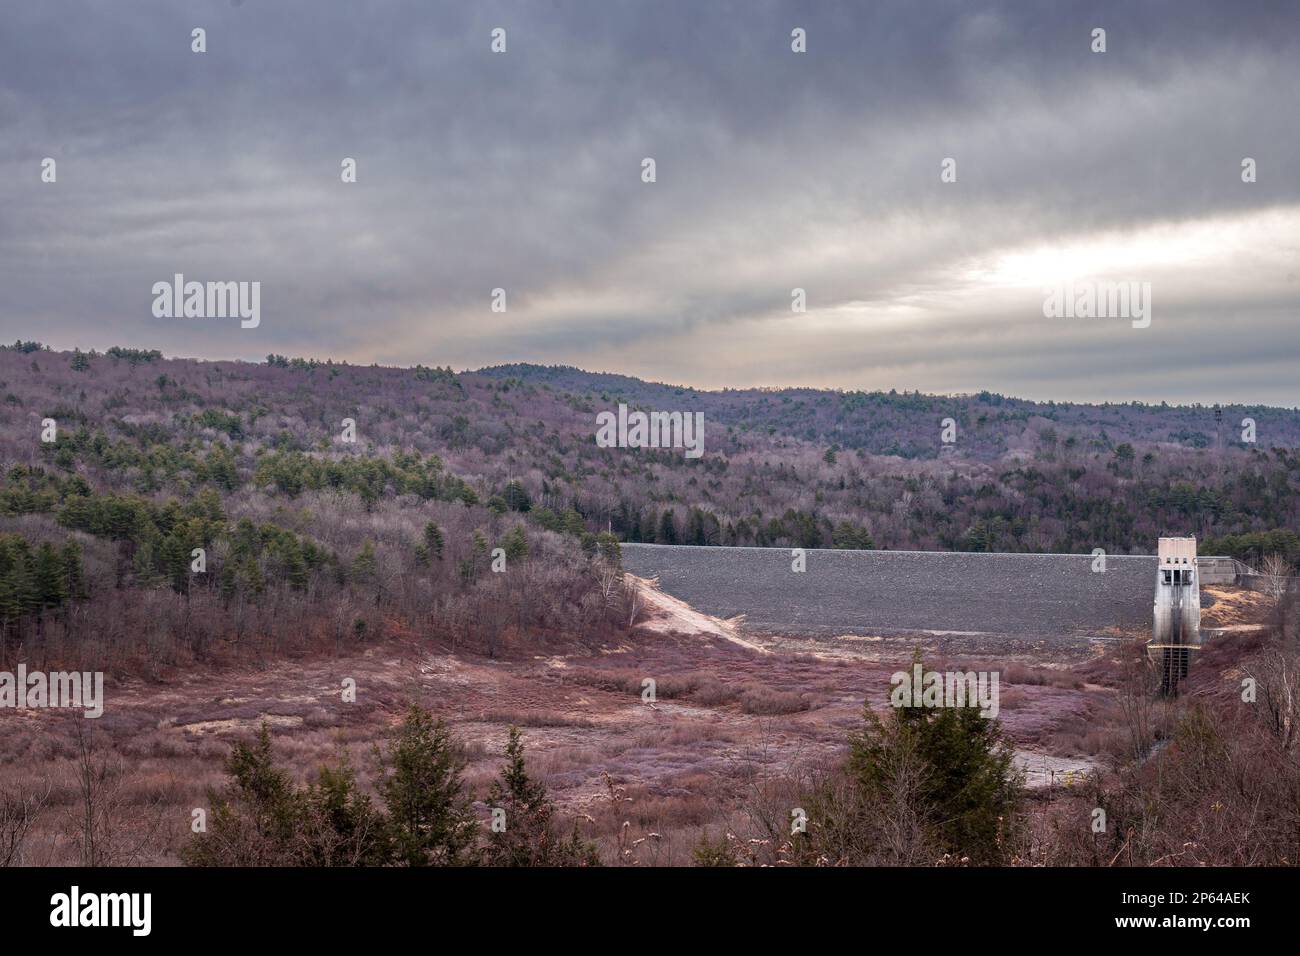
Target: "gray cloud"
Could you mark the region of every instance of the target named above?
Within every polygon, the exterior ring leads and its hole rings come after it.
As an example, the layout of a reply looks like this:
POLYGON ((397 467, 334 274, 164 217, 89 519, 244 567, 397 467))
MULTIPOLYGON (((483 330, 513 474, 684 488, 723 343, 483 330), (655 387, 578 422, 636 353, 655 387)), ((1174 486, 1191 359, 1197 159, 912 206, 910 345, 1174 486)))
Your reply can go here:
POLYGON ((5 6, 0 56, 0 334, 68 346, 151 345, 172 354, 256 358, 272 352, 462 367, 514 360, 562 362, 703 385, 802 384, 956 391, 984 388, 1044 398, 1300 401, 1292 369, 1300 355, 1300 140, 1292 103, 1300 75, 1300 31, 1293 4, 754 3, 750 2, 560 3, 289 2, 109 4, 67 1, 5 6), (1197 262, 1163 262, 1158 239, 1136 244, 1117 278, 1152 278, 1161 312, 1146 336, 1120 322, 1053 326, 1040 316, 1041 290, 1002 288, 990 278, 1008 255, 1074 245, 1103 250, 1137 236, 1223 236, 1196 247, 1197 262), (152 318, 150 287, 178 271, 192 278, 262 281, 263 325, 152 318), (809 314, 789 314, 790 288, 808 289, 809 314), (511 311, 489 314, 489 290, 506 287, 511 311), (939 184, 939 159, 958 159, 958 183, 939 184), (342 157, 358 159, 360 183, 339 183, 342 157), (507 28, 509 53, 490 54, 488 31, 507 28), (807 28, 809 53, 789 53, 791 27, 807 28), (1259 160, 1259 183, 1240 183, 1241 157, 1259 160), (189 52, 191 27, 207 28, 209 53, 189 52), (38 182, 43 156, 58 160, 58 184, 38 182), (1092 27, 1108 29, 1108 53, 1088 52, 1092 27), (640 183, 641 157, 657 158, 659 182, 640 183))

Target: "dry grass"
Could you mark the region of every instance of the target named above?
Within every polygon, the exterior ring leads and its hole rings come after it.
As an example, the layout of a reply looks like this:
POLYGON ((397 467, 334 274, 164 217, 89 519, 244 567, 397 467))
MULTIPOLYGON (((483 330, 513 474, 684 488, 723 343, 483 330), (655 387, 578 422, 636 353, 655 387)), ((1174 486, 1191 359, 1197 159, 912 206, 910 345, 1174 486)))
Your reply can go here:
MULTIPOLYGON (((884 707, 889 674, 910 662, 910 645, 872 645, 868 654, 834 657, 805 651, 757 653, 728 641, 641 634, 619 649, 505 660, 447 654, 428 641, 390 640, 354 654, 269 662, 261 667, 194 668, 182 678, 153 684, 131 682, 109 689, 105 716, 94 723, 97 752, 123 766, 119 798, 125 840, 143 845, 142 862, 174 865, 194 808, 207 806, 206 790, 223 782, 222 763, 231 746, 264 719, 271 725, 277 757, 300 782, 341 752, 348 752, 363 781, 374 780, 374 749, 412 698, 447 720, 468 761, 465 779, 472 794, 482 798, 498 770, 508 726, 524 727, 529 765, 609 863, 685 864, 702 835, 752 827, 755 801, 795 801, 805 768, 832 768, 844 755, 848 734, 860 726, 864 699, 884 707), (344 677, 357 681, 358 702, 344 705, 337 690, 344 677), (642 702, 642 680, 656 681, 656 701, 642 702)), ((1110 645, 1084 664, 1049 666, 966 655, 956 667, 1002 673, 1001 721, 1010 740, 1020 751, 1114 765, 1130 745, 1118 704, 1123 659, 1135 646, 1110 645)), ((75 865, 79 850, 66 834, 77 800, 75 742, 69 717, 31 711, 5 717, 5 733, 0 736, 0 791, 40 782, 50 789, 22 862, 75 865)), ((1226 673, 1260 638, 1244 632, 1206 650, 1188 688, 1190 695, 1221 695, 1226 673)), ((1155 714, 1156 733, 1171 718, 1155 714)))

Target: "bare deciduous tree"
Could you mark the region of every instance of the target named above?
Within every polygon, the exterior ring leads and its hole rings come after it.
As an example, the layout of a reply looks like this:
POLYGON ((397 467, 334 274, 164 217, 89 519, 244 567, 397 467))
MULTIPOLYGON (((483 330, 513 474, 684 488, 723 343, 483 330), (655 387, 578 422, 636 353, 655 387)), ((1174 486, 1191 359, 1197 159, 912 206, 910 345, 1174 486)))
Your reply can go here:
POLYGON ((27 836, 33 824, 45 805, 50 792, 50 785, 47 781, 42 789, 29 789, 23 786, 13 789, 0 789, 0 868, 24 865, 27 836))
POLYGON ((1148 755, 1154 742, 1153 715, 1159 680, 1155 669, 1151 665, 1143 652, 1134 655, 1126 662, 1119 694, 1118 701, 1129 739, 1129 757, 1140 761, 1148 755))
POLYGON ((89 867, 136 865, 148 856, 156 840, 163 807, 157 799, 133 802, 126 788, 127 778, 123 761, 102 753, 98 742, 86 728, 84 717, 73 717, 76 755, 77 800, 69 811, 66 829, 77 848, 82 865, 89 867))
POLYGON ((1289 753, 1295 745, 1300 724, 1300 658, 1276 648, 1264 652, 1246 671, 1256 682, 1260 714, 1266 727, 1276 740, 1284 753, 1289 753))
POLYGON ((1289 591, 1291 567, 1282 555, 1271 553, 1264 558, 1262 565, 1263 584, 1265 593, 1276 603, 1289 591))

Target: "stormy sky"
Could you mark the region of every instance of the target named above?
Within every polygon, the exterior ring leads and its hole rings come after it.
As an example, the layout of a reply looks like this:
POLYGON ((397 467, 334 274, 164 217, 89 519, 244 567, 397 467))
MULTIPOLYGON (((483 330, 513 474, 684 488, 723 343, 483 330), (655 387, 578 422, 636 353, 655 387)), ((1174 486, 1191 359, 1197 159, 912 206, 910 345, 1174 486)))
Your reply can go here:
POLYGON ((566 364, 700 386, 797 385, 963 392, 987 389, 1037 399, 1300 403, 1300 5, 1294 2, 1038 2, 611 0, 440 3, 433 0, 0 0, 0 338, 36 338, 57 348, 156 347, 171 355, 260 359, 270 352, 402 365, 566 364), (261 282, 261 324, 253 330, 225 318, 155 318, 152 285, 178 273, 188 280, 261 282), (1151 326, 1136 329, 1126 317, 1045 318, 1044 295, 1064 283, 1150 282, 1151 326), (357 183, 340 182, 343 158, 357 160, 357 183), (191 52, 193 28, 206 29, 207 53, 191 52), (807 312, 791 311, 791 289, 806 289, 807 312), (807 53, 791 51, 792 29, 806 30, 807 53), (492 289, 505 288, 507 311, 491 312, 492 289), (56 160, 57 182, 41 182, 44 158, 56 160), (1257 182, 1242 182, 1244 157, 1256 160, 1257 182), (657 182, 642 182, 643 158, 655 159, 657 182), (489 49, 496 27, 506 30, 506 53, 489 49), (956 182, 941 182, 943 159, 956 160, 956 182), (1096 27, 1106 29, 1106 53, 1091 52, 1096 27))

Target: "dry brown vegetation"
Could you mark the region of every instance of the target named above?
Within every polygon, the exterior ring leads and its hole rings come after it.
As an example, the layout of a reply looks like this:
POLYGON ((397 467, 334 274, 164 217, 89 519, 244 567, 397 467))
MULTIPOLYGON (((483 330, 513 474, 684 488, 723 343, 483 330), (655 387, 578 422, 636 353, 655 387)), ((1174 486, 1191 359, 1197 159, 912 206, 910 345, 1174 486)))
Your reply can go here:
MULTIPOLYGON (((1295 561, 1297 507, 1300 460, 1285 449, 1228 448, 1211 470, 1197 428, 1205 410, 1034 405, 1005 399, 813 393, 687 395, 659 386, 514 369, 481 375, 308 364, 292 367, 97 356, 78 371, 65 353, 0 351, 0 532, 40 549, 70 543, 83 555, 78 583, 9 562, 0 581, 0 667, 100 669, 108 678, 106 716, 94 722, 37 710, 0 713, 0 864, 174 863, 232 745, 264 722, 298 782, 346 750, 364 781, 374 780, 373 749, 412 700, 447 720, 469 760, 467 784, 485 797, 510 725, 523 726, 531 766, 610 864, 690 864, 702 840, 742 863, 800 862, 787 832, 792 808, 843 807, 846 815, 809 820, 838 834, 823 862, 939 863, 914 804, 917 766, 902 755, 866 827, 841 766, 865 702, 883 707, 890 673, 906 665, 919 642, 929 665, 1002 673, 1002 723, 1032 786, 1028 827, 1005 837, 1023 863, 1295 862, 1296 623, 1292 597, 1210 589, 1212 639, 1179 701, 1157 700, 1134 633, 1078 645, 753 633, 621 580, 605 529, 625 538, 739 544, 884 546, 995 549, 1138 550, 1170 525, 1218 534, 1245 554, 1274 544, 1295 561), (705 460, 594 447, 592 414, 624 393, 647 401, 706 404, 713 430, 705 460), (934 460, 916 441, 939 411, 956 413, 972 440, 958 460, 934 460), (487 571, 489 547, 512 546, 509 574, 487 571), (207 578, 187 573, 191 543, 208 546, 207 578), (60 441, 47 446, 36 439, 44 415, 60 421, 60 441), (337 441, 342 417, 360 423, 356 446, 337 441), (1087 825, 1099 805, 1112 823, 1101 835, 1087 825), (1186 475, 1220 474, 1217 487, 1193 487, 1186 475), (1240 702, 1242 678, 1257 681, 1257 702, 1240 702), (96 526, 114 509, 129 513, 120 526, 96 526), (857 450, 826 455, 832 434, 857 450), (356 681, 356 703, 341 699, 344 679, 356 681)), ((1296 427, 1292 413, 1268 411, 1280 434, 1296 427)))
MULTIPOLYGON (((889 673, 908 664, 913 643, 901 640, 837 648, 837 654, 783 651, 778 640, 754 634, 761 651, 713 635, 662 633, 642 628, 616 647, 489 659, 418 638, 392 636, 365 649, 239 666, 204 666, 153 684, 134 679, 108 689, 111 709, 96 722, 45 712, 8 716, 0 751, 0 845, 9 864, 174 862, 209 787, 219 787, 228 747, 268 722, 278 756, 300 782, 345 750, 364 781, 373 777, 374 748, 413 699, 447 720, 468 758, 467 783, 480 800, 495 774, 509 725, 523 726, 530 767, 609 864, 690 864, 700 840, 731 841, 741 862, 774 863, 787 858, 789 814, 835 783, 849 735, 860 725, 864 697, 883 705, 889 673), (340 688, 348 676, 358 683, 357 703, 342 703, 340 688), (655 679, 657 700, 642 702, 643 679, 655 679)), ((1108 643, 1087 661, 1003 661, 1003 726, 1031 772, 1030 822, 1019 857, 1024 862, 1078 863, 1273 862, 1286 839, 1288 774, 1276 772, 1276 757, 1294 750, 1294 713, 1279 707, 1279 694, 1295 673, 1295 614, 1282 609, 1292 646, 1254 632, 1222 638, 1204 653, 1184 698, 1170 703, 1146 693, 1144 707, 1133 709, 1138 641, 1108 643), (1264 707, 1233 706, 1240 673, 1258 670, 1264 707), (1098 837, 1088 828, 1094 806, 1106 807, 1114 830, 1098 837), (1155 798, 1159 812, 1137 812, 1155 798)), ((936 863, 908 833, 905 793, 900 790, 895 852, 882 862, 936 863)), ((992 661, 932 640, 922 644, 930 659, 963 668, 994 667, 992 661)))

